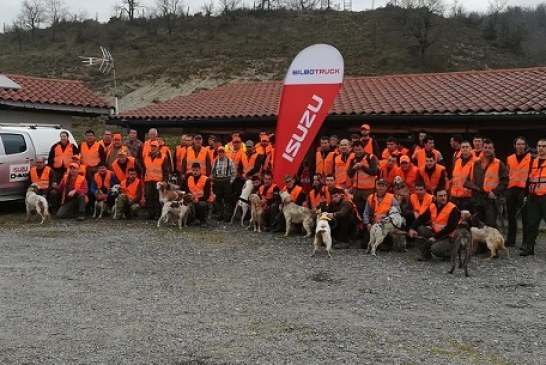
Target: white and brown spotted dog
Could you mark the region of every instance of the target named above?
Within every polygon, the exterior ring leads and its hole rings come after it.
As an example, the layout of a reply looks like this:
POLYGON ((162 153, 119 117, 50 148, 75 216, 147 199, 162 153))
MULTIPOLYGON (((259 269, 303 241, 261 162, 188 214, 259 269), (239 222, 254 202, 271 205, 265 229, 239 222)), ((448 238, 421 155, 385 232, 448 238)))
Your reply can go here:
POLYGON ((304 237, 311 237, 314 223, 314 218, 313 214, 309 208, 303 207, 298 205, 291 201, 291 197, 289 193, 285 191, 280 193, 281 201, 283 205, 282 210, 285 218, 286 226, 285 237, 289 235, 293 224, 302 224, 306 234, 304 237))
POLYGON ((161 182, 157 182, 156 187, 159 192, 159 200, 161 204, 171 201, 177 201, 181 200, 185 193, 185 192, 180 190, 175 186, 167 182, 159 181, 161 182))
POLYGON ((260 197, 256 194, 252 194, 248 197, 250 209, 250 216, 251 216, 248 228, 249 230, 252 226, 254 232, 261 232, 262 224, 262 215, 263 209, 260 197))
POLYGON ((193 196, 190 192, 186 194, 184 194, 181 200, 173 201, 168 201, 164 204, 162 208, 162 212, 157 224, 157 227, 160 227, 161 223, 165 223, 169 219, 169 215, 173 215, 177 217, 178 227, 180 229, 187 226, 187 220, 190 213, 191 208, 193 201, 193 196))
POLYGON ((402 234, 405 224, 405 218, 402 217, 399 207, 392 206, 385 217, 378 222, 373 224, 370 230, 370 240, 368 244, 367 252, 374 256, 376 255, 376 250, 389 234, 394 239, 399 239, 400 248, 402 251, 406 251, 406 243, 405 234, 402 234))
POLYGON ((29 187, 26 193, 25 203, 26 207, 26 221, 30 221, 30 214, 36 212, 41 218, 41 224, 43 224, 46 220, 50 220, 49 207, 47 200, 44 196, 39 195, 36 193, 39 188, 37 184, 33 182, 29 187))
POLYGON ((330 219, 326 213, 322 213, 319 209, 317 212, 317 219, 316 224, 315 235, 313 245, 313 249, 311 257, 315 256, 317 250, 323 245, 326 247, 326 251, 329 258, 333 257, 331 253, 332 245, 331 228, 329 224, 330 219))

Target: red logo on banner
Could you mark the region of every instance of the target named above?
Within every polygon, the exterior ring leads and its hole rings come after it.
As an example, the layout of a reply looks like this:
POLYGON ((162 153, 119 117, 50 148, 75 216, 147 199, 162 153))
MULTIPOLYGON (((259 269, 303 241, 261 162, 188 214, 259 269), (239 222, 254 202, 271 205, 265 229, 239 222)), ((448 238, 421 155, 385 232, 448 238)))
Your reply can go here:
POLYGON ((287 73, 281 95, 276 132, 276 137, 274 163, 274 182, 282 187, 285 175, 295 175, 317 134, 341 87, 343 79, 343 60, 340 53, 333 46, 319 44, 307 48, 300 52, 291 65, 287 73))

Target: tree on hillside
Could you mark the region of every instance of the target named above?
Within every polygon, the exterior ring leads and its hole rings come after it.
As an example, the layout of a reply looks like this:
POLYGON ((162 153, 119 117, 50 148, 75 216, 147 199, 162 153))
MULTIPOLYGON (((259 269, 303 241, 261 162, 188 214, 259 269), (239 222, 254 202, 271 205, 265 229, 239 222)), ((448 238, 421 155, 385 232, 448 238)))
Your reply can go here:
POLYGON ((171 35, 176 26, 177 19, 183 15, 184 5, 182 0, 156 0, 156 5, 158 10, 158 14, 165 26, 169 35, 171 35))
POLYGON ((442 0, 402 0, 402 7, 406 9, 405 12, 404 22, 410 34, 418 41, 419 53, 421 60, 424 60, 425 52, 439 39, 440 33, 438 26, 438 18, 442 16, 445 6, 442 0))
POLYGON ((119 0, 119 1, 116 7, 119 11, 120 15, 120 18, 123 17, 123 14, 126 14, 129 20, 130 21, 134 20, 135 14, 136 9, 142 6, 140 2, 140 0, 119 0))
POLYGON ((207 17, 211 17, 214 12, 215 7, 214 2, 214 0, 209 0, 204 3, 201 8, 203 15, 207 17))
POLYGON ((45 17, 47 21, 48 21, 50 25, 54 25, 58 23, 62 20, 67 18, 69 12, 64 0, 46 0, 45 5, 45 17))
POLYGON ((320 4, 320 0, 286 0, 285 5, 288 9, 304 11, 305 10, 310 10, 318 8, 320 4))
POLYGON ((44 22, 45 18, 46 11, 45 4, 43 0, 24 0, 20 11, 16 19, 16 23, 20 25, 24 29, 29 30, 33 32, 44 22))
POLYGON ((219 0, 219 6, 223 14, 227 14, 232 12, 240 7, 242 3, 242 0, 219 0))

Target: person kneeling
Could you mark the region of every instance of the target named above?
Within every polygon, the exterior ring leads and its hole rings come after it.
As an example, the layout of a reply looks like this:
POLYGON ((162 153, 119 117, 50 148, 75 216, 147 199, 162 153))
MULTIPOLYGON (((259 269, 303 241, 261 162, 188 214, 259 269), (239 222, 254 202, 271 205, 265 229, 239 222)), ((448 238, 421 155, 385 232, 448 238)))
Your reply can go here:
POLYGON ((134 168, 129 168, 127 178, 120 183, 121 189, 120 194, 116 198, 115 204, 114 219, 121 219, 124 214, 126 218, 134 217, 138 216, 138 212, 140 208, 140 203, 142 195, 142 187, 140 179, 137 178, 136 171, 134 168))
POLYGON ((342 249, 349 247, 349 239, 351 235, 356 229, 356 224, 355 207, 346 197, 343 189, 339 188, 334 188, 332 192, 330 204, 328 206, 328 217, 333 220, 330 221, 332 236, 336 241, 334 248, 342 249))

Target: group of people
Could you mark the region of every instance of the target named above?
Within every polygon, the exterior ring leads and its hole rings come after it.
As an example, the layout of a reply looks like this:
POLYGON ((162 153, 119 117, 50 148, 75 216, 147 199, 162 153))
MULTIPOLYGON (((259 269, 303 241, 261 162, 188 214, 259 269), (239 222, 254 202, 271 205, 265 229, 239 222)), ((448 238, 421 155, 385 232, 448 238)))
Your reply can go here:
POLYGON ((460 210, 468 210, 489 226, 496 227, 505 200, 508 220, 507 247, 516 244, 517 220, 521 214, 523 225, 522 256, 533 255, 540 222, 546 218, 546 138, 538 140, 536 157, 532 157, 525 137, 517 137, 514 141, 514 153, 503 162, 496 157, 494 140, 477 135, 468 141, 456 133, 450 140, 452 158, 447 161, 435 145, 435 138, 423 130, 419 135, 418 142, 409 149, 393 137, 387 138, 384 150, 371 135, 371 126, 363 124, 359 133, 341 140, 335 135, 321 137, 316 151, 310 152, 297 173, 284 177, 284 187, 273 184, 274 136, 261 131, 257 141, 247 140, 244 144, 239 133, 234 133, 225 145, 214 135, 209 135, 206 145, 201 135, 181 135, 180 143, 172 152, 154 128, 149 129, 146 142, 138 140, 136 130, 130 130, 125 141, 121 135, 105 131, 98 142, 92 129, 85 132, 85 139, 78 146, 71 144, 66 133, 61 133, 59 142, 52 146, 46 166, 44 159, 38 158, 29 176, 30 182, 39 184, 40 193, 47 196, 58 219, 77 215, 77 219, 85 219, 86 209, 97 200, 117 209, 117 217, 133 217, 144 207, 148 218, 158 218, 161 211, 157 182, 164 181, 178 185, 180 189, 192 193, 196 209, 194 219, 206 227, 208 218, 229 219, 246 180, 252 180, 254 192, 261 197, 265 229, 284 232, 285 224, 281 209, 280 191, 288 192, 293 202, 315 211, 327 212, 331 219, 334 247, 345 248, 355 241, 366 247, 370 226, 386 217, 391 207, 399 207, 407 222, 406 230, 409 238, 419 237, 422 260, 430 260, 433 256, 448 257, 453 241, 453 234, 460 221, 460 210), (116 184, 120 185, 120 194, 114 195, 111 188, 116 184))

